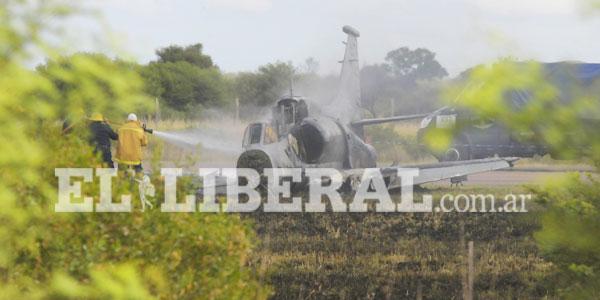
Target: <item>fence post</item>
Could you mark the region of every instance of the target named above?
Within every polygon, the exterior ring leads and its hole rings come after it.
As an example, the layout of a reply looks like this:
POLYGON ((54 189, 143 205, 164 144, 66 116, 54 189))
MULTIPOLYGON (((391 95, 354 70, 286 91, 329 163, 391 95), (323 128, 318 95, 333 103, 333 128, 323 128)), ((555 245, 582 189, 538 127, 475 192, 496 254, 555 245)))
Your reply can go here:
POLYGON ((460 267, 461 274, 462 296, 463 299, 468 299, 468 284, 467 263, 467 259, 465 253, 466 249, 465 234, 465 228, 464 219, 461 214, 459 221, 459 243, 460 267))
POLYGON ((469 241, 468 246, 468 288, 466 300, 472 300, 473 298, 474 284, 475 273, 474 266, 474 243, 473 241, 469 241))

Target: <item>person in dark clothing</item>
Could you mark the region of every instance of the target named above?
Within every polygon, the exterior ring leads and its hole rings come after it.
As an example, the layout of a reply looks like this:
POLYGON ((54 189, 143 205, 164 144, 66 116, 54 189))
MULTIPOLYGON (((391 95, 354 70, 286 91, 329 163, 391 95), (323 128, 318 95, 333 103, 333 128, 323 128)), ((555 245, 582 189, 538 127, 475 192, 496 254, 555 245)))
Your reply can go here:
POLYGON ((102 155, 102 159, 104 163, 108 164, 109 167, 113 167, 113 164, 111 150, 111 144, 110 140, 118 140, 118 134, 107 124, 102 115, 98 113, 94 113, 90 119, 89 127, 91 134, 90 138, 90 142, 94 147, 94 151, 95 155, 99 150, 102 155))

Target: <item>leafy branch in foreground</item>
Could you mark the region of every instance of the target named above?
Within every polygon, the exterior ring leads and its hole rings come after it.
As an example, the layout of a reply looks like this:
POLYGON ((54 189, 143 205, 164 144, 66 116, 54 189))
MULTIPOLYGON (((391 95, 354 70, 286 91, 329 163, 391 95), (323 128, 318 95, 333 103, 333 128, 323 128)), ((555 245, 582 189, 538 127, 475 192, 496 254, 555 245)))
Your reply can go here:
MULTIPOLYGON (((565 158, 578 158, 600 167, 600 134, 598 130, 600 107, 597 97, 600 86, 600 81, 582 77, 578 64, 567 63, 546 65, 533 62, 520 63, 504 59, 494 65, 475 67, 464 84, 455 86, 448 91, 449 98, 454 100, 452 104, 469 109, 480 117, 498 121, 504 126, 517 132, 530 131, 529 138, 537 139, 549 147, 554 156, 565 158)), ((577 173, 560 180, 550 182, 544 186, 531 188, 533 193, 538 195, 538 201, 547 207, 542 217, 542 228, 534 236, 545 258, 553 262, 560 270, 560 276, 554 279, 555 286, 563 297, 574 299, 600 298, 600 237, 597 233, 600 229, 599 181, 595 175, 583 176, 577 173)))
MULTIPOLYGON (((203 299, 266 298, 269 290, 261 286, 249 264, 248 257, 254 241, 249 225, 235 216, 213 215, 171 215, 154 212, 126 214, 58 214, 53 211, 57 193, 54 167, 93 167, 100 165, 87 142, 86 116, 96 111, 109 116, 124 116, 126 112, 148 110, 153 101, 144 94, 142 80, 128 64, 99 55, 79 54, 60 58, 44 40, 53 34, 46 31, 46 24, 70 11, 70 2, 14 0, 0 3, 0 101, 0 203, 0 298, 7 299, 57 298, 62 299, 106 299, 188 298, 203 299), (40 52, 49 54, 50 60, 36 70, 27 69, 26 58, 40 52), (74 126, 70 134, 63 134, 61 124, 67 118, 74 126)), ((130 194, 137 189, 126 180, 119 180, 112 188, 115 195, 130 194)), ((98 201, 98 183, 85 183, 82 192, 98 201)))

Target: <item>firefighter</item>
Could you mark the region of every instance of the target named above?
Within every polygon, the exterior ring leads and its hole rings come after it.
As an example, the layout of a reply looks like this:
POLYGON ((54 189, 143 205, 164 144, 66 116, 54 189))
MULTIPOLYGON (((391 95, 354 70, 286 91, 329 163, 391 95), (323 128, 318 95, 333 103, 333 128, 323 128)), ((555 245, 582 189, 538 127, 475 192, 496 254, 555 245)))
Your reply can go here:
POLYGON ((109 125, 100 113, 93 113, 90 118, 89 128, 91 133, 90 138, 90 142, 94 147, 94 154, 101 152, 102 159, 103 163, 107 164, 109 167, 113 167, 113 164, 111 150, 111 140, 117 140, 118 136, 109 125))
POLYGON ((144 128, 138 121, 137 116, 133 113, 129 113, 127 121, 118 131, 117 155, 116 160, 119 164, 119 169, 126 169, 133 168, 137 174, 142 171, 142 147, 146 146, 148 143, 144 128))

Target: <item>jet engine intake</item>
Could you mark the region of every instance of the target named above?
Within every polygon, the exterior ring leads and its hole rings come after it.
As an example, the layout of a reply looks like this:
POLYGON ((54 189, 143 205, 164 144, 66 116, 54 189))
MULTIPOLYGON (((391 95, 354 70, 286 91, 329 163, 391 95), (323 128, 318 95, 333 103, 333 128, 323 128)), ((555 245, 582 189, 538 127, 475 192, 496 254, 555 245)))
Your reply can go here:
POLYGON ((346 160, 347 150, 347 145, 344 133, 338 124, 332 120, 324 118, 323 119, 307 118, 302 123, 291 130, 291 133, 297 141, 298 145, 297 154, 303 162, 310 164, 337 162, 342 162, 346 160))

